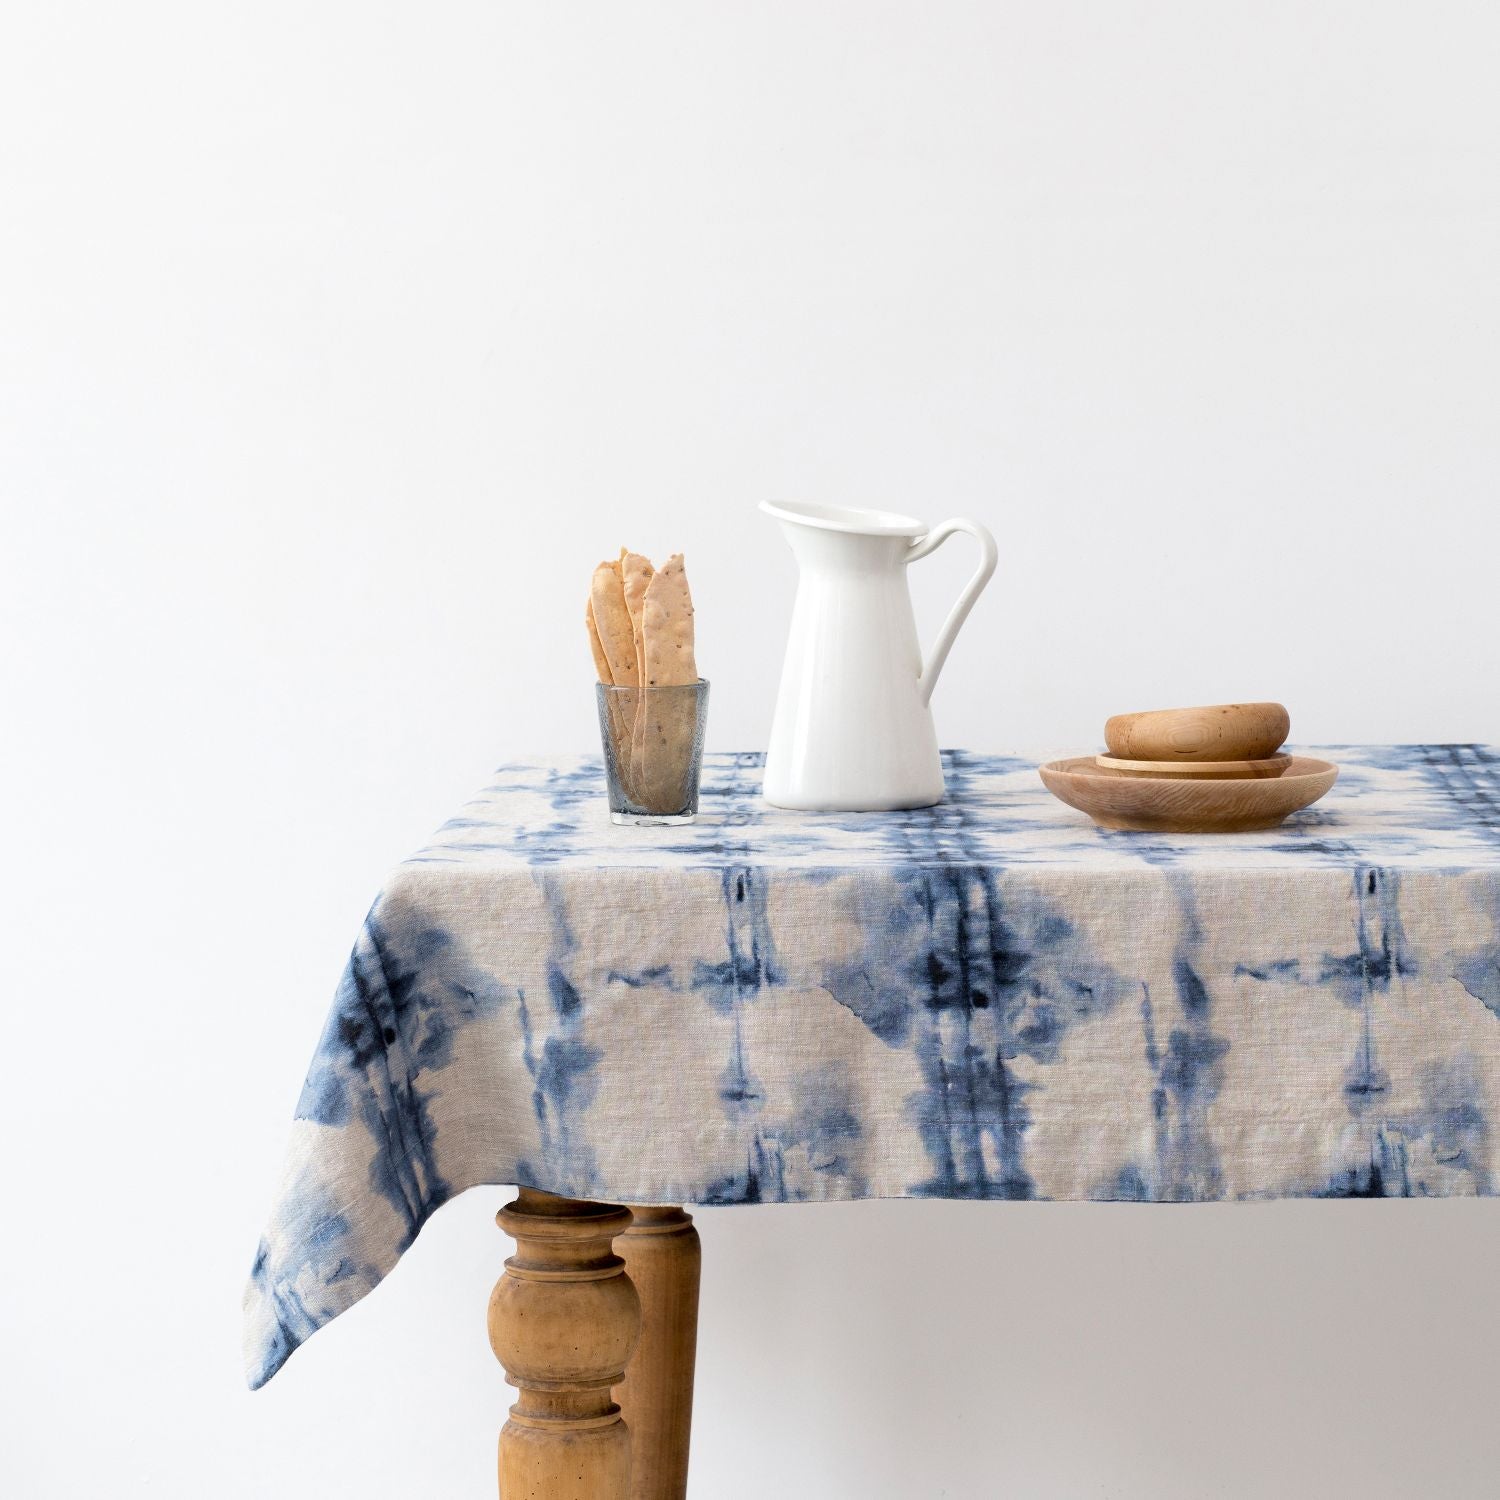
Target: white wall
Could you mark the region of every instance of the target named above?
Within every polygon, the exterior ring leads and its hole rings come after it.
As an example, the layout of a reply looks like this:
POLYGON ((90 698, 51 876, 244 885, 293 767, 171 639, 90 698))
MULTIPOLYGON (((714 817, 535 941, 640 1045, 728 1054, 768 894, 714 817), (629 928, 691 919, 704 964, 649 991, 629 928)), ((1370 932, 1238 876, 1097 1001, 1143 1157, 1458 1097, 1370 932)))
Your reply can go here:
MULTIPOLYGON (((1495 573, 1500 377, 1500 18, 1485 4, 441 4, 50 0, 0 15, 0 448, 5 980, 0 1487, 13 1496, 486 1496, 505 1389, 482 1337, 482 1305, 506 1247, 489 1220, 505 1191, 474 1193, 440 1213, 395 1275, 252 1399, 238 1383, 238 1301, 305 1065, 354 930, 384 873, 508 755, 590 745, 594 731, 579 608, 589 566, 620 544, 690 555, 719 748, 763 745, 791 585, 789 557, 753 502, 779 495, 984 517, 1002 538, 1002 569, 954 653, 936 705, 944 741, 984 748, 1090 746, 1108 712, 1166 702, 1282 696, 1300 740, 1500 739, 1495 573)), ((1485 1496, 1500 1342, 1492 1202, 1197 1208, 892 1204, 702 1213, 707 1260, 695 1467, 699 1497, 1485 1496)), ((970 561, 958 541, 921 569, 919 609, 929 632, 970 561)))

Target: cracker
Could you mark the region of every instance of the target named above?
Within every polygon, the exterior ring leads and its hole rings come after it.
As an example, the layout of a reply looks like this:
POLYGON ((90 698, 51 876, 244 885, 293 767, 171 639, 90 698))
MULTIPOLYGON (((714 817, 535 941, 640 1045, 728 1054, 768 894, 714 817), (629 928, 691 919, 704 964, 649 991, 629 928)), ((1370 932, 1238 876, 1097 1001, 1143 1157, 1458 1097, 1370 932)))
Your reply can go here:
POLYGON ((607 685, 613 685, 614 680, 610 666, 602 644, 594 617, 591 599, 586 602, 585 618, 592 653, 599 681, 607 685))
MULTIPOLYGON (((633 633, 638 682, 644 681, 644 660, 643 599, 654 572, 650 559, 622 548, 620 558, 623 591, 633 633)), ((641 709, 639 693, 632 707, 632 728, 628 767, 632 788, 639 789, 646 720, 646 715, 641 709)))
MULTIPOLYGON (((633 635, 624 599, 619 562, 603 562, 595 568, 591 582, 589 614, 608 676, 600 678, 617 687, 636 688, 639 682, 633 635)), ((634 693, 609 696, 607 715, 615 759, 624 780, 630 778, 634 736, 634 693)), ((627 785, 626 794, 634 798, 634 791, 627 785)))
POLYGON ((637 669, 637 682, 644 682, 644 646, 642 616, 643 599, 655 571, 649 559, 622 548, 620 560, 623 594, 632 629, 637 669))
POLYGON ((638 686, 640 679, 635 658, 634 637, 622 587, 620 566, 619 562, 602 562, 594 570, 590 595, 593 620, 615 686, 638 686))
POLYGON ((682 554, 673 554, 652 577, 645 591, 642 610, 645 647, 643 670, 638 679, 645 686, 677 686, 697 683, 698 677, 695 656, 694 613, 682 554))
POLYGON ((636 719, 632 759, 632 776, 643 805, 650 811, 673 813, 684 805, 691 776, 697 717, 696 695, 653 690, 693 685, 699 680, 695 660, 693 609, 682 556, 676 553, 651 577, 642 602, 642 630, 644 643, 641 703, 636 719))

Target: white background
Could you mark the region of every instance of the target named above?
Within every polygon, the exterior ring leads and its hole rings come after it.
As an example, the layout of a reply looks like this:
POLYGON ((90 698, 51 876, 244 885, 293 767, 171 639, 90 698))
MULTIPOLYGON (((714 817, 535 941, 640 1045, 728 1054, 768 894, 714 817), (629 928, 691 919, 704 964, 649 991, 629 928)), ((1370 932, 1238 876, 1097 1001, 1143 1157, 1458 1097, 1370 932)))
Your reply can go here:
MULTIPOLYGON (((511 754, 592 746, 591 668, 579 618, 590 566, 620 546, 689 554, 718 748, 764 745, 792 583, 790 556, 755 501, 787 496, 984 518, 1001 538, 1001 569, 953 654, 935 702, 943 741, 985 749, 1093 747, 1107 713, 1173 702, 1282 697, 1299 741, 1499 739, 1494 512, 1500 455, 1500 19, 1488 4, 455 4, 48 2, 0 10, 0 500, 3 504, 3 1177, 0 1486, 11 1496, 484 1497, 506 1394, 481 1328, 506 1243, 489 1220, 507 1192, 476 1191, 440 1213, 393 1276, 253 1398, 240 1387, 237 1307, 304 1069, 357 924, 386 871, 511 754)), ((1489 1496, 1500 1329, 1493 1203, 1133 1207, 897 1204, 702 1212, 706 1262, 694 1474, 702 1500, 752 1498, 1489 1496)), ((961 538, 914 572, 926 634, 971 564, 961 538)))

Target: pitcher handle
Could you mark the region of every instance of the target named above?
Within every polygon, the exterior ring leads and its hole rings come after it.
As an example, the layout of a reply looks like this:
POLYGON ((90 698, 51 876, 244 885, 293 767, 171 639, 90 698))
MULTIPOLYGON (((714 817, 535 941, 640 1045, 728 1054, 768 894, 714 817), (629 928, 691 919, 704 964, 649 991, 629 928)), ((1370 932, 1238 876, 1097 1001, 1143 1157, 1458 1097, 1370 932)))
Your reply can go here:
POLYGON ((911 545, 905 556, 905 562, 910 563, 928 555, 952 535, 961 532, 971 535, 978 541, 981 551, 980 565, 967 584, 945 620, 919 679, 920 698, 924 705, 928 702, 955 639, 979 594, 991 578, 997 562, 997 547, 991 534, 983 525, 966 518, 952 518, 939 523, 911 545))

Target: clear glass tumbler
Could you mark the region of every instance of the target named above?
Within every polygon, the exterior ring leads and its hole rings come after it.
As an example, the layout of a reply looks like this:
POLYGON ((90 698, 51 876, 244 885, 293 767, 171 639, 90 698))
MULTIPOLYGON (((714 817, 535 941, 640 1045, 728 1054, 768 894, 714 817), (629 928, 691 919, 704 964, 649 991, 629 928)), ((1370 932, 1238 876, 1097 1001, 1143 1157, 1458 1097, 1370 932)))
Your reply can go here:
POLYGON ((709 682, 700 678, 696 683, 679 686, 626 687, 597 684, 597 700, 611 817, 614 824, 671 825, 691 823, 696 819, 709 690, 709 682))

